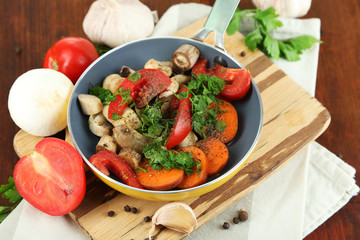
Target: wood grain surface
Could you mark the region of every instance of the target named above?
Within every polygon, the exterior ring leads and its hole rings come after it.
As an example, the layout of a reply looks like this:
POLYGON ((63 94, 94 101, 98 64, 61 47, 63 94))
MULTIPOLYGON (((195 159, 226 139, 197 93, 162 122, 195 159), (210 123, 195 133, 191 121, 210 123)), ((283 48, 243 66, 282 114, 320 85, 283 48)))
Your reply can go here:
MULTIPOLYGON (((316 98, 328 109, 332 117, 330 127, 316 140, 321 144, 340 157, 359 171, 360 167, 359 157, 360 153, 359 141, 360 131, 360 112, 358 108, 360 101, 359 93, 360 87, 359 77, 360 73, 359 63, 360 51, 358 46, 360 19, 360 6, 357 0, 342 1, 334 0, 330 2, 323 0, 312 1, 312 6, 309 12, 304 18, 320 18, 322 23, 322 39, 324 43, 320 48, 316 94, 316 98)), ((11 120, 7 107, 7 99, 9 90, 14 80, 20 75, 28 70, 41 67, 43 59, 47 49, 62 36, 80 36, 85 37, 81 26, 83 18, 92 0, 56 0, 52 1, 40 0, 15 0, 13 1, 1 1, 0 8, 0 69, 1 75, 0 100, 1 132, 0 139, 1 143, 0 160, 0 183, 6 183, 8 177, 12 175, 13 170, 18 158, 12 146, 12 140, 19 129, 11 120)), ((312 233, 306 239, 327 239, 356 240, 360 235, 360 196, 356 196, 344 207, 312 233)), ((155 0, 142 0, 153 10, 157 10, 160 16, 173 4, 184 2, 199 2, 212 5, 214 0, 199 0, 189 1, 171 0, 167 1, 155 0)), ((254 8, 250 0, 241 0, 240 8, 254 8)), ((0 199, 0 205, 6 205, 7 201, 0 199)), ((355 177, 359 183, 359 173, 355 177)))

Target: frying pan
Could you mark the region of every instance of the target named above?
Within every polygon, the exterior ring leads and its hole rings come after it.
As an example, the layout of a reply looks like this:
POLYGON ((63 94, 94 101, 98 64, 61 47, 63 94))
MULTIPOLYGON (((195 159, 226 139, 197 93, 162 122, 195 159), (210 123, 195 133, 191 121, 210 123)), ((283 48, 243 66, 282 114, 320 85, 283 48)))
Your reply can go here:
POLYGON ((214 190, 232 178, 242 168, 254 149, 259 137, 263 120, 263 110, 261 96, 253 78, 250 90, 243 99, 233 102, 238 114, 239 129, 233 141, 228 144, 229 154, 229 161, 223 170, 218 174, 208 179, 206 183, 189 189, 177 189, 162 191, 139 189, 129 186, 114 178, 103 174, 89 162, 89 158, 96 153, 95 147, 100 138, 89 131, 88 117, 83 114, 79 103, 77 99, 79 94, 88 93, 90 86, 100 85, 104 78, 110 74, 120 72, 122 66, 127 66, 136 70, 142 69, 145 63, 152 58, 161 61, 170 61, 172 54, 180 45, 187 43, 196 46, 200 51, 201 56, 207 58, 210 62, 219 61, 231 68, 242 68, 244 67, 226 52, 223 39, 224 33, 240 0, 217 0, 204 26, 192 39, 177 37, 162 37, 150 38, 134 41, 120 46, 111 50, 100 57, 89 66, 80 77, 75 86, 69 101, 68 110, 68 126, 71 138, 75 146, 92 172, 96 175, 105 183, 114 189, 125 194, 141 199, 165 201, 175 201, 198 196, 214 190), (201 41, 211 32, 215 32, 215 47, 201 41))

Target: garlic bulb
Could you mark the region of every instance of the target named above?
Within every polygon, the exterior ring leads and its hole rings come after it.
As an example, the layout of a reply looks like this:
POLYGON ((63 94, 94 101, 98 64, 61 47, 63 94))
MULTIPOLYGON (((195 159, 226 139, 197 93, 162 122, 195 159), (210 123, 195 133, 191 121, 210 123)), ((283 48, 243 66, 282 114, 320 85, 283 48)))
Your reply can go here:
POLYGON ((95 0, 90 7, 83 21, 83 30, 92 42, 106 45, 113 48, 127 42, 142 38, 148 37, 152 32, 154 28, 154 19, 151 10, 145 5, 138 0, 95 0))
POLYGON ((193 231, 197 224, 196 216, 191 207, 186 204, 179 202, 174 202, 167 204, 158 209, 152 218, 152 227, 149 233, 149 239, 151 240, 151 236, 155 230, 155 225, 162 225, 170 229, 180 232, 184 233, 189 234, 193 231))
POLYGON ((264 10, 270 7, 274 8, 276 13, 280 15, 278 16, 284 17, 288 17, 292 18, 301 17, 307 14, 307 13, 311 6, 311 0, 252 0, 253 4, 260 10, 264 10))
POLYGON ((50 136, 64 129, 67 125, 67 110, 69 98, 74 86, 70 79, 60 72, 50 69, 34 69, 24 73, 15 80, 10 90, 8 100, 8 107, 11 117, 17 126, 30 134, 37 136, 50 136))

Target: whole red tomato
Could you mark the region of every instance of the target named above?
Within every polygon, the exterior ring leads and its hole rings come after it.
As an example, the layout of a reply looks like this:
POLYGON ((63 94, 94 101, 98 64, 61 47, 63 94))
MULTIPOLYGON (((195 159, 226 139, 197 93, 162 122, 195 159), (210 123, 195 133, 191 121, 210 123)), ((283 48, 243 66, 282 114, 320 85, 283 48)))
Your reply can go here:
POLYGON ((99 57, 96 49, 93 44, 89 41, 83 38, 77 37, 65 37, 55 43, 47 52, 44 61, 43 68, 50 68, 58 71, 64 74, 75 84, 78 79, 83 72, 93 61, 99 57))

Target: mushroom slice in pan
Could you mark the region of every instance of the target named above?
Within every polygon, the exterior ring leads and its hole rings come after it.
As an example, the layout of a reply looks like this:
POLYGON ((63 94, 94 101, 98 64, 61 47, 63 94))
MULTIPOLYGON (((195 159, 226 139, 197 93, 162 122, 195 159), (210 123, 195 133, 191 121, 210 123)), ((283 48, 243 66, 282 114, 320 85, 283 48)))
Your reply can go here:
POLYGON ((104 79, 102 87, 109 90, 113 93, 115 93, 117 89, 118 89, 120 85, 125 79, 118 74, 110 74, 104 79))
POLYGON ((190 132, 184 140, 177 145, 177 147, 186 147, 195 145, 196 141, 197 143, 198 138, 194 132, 192 131, 190 131, 190 132))
POLYGON ((200 52, 195 46, 188 44, 183 44, 173 53, 172 57, 172 61, 176 67, 183 71, 189 70, 189 69, 193 67, 199 57, 200 53, 200 52))
POLYGON ((119 119, 115 120, 108 118, 108 115, 109 105, 105 105, 103 109, 103 114, 110 123, 114 126, 116 126, 125 123, 129 125, 131 127, 135 129, 137 129, 141 127, 141 121, 135 111, 133 110, 129 107, 125 108, 122 115, 121 115, 119 119))
POLYGON ((142 158, 142 155, 137 152, 131 148, 127 147, 123 148, 122 148, 118 154, 121 157, 126 161, 133 170, 136 170, 142 158))
POLYGON ((147 61, 144 66, 145 69, 156 69, 161 71, 167 75, 169 78, 172 74, 172 69, 169 63, 163 62, 158 61, 154 59, 151 59, 147 61))
POLYGON ((111 125, 106 119, 102 113, 100 111, 100 113, 92 115, 89 116, 89 121, 88 119, 89 125, 89 127, 92 133, 93 133, 97 136, 101 137, 105 135, 110 135, 111 133, 112 126, 111 125))
POLYGON ((103 110, 103 105, 100 99, 97 97, 93 95, 87 94, 79 94, 78 97, 79 102, 82 110, 84 114, 89 115, 97 114, 103 110))
POLYGON ((133 149, 134 150, 139 153, 142 153, 143 149, 150 143, 152 142, 152 139, 141 134, 127 124, 126 123, 122 123, 113 128, 113 132, 115 140, 116 140, 120 147, 124 148, 128 147, 133 149))
POLYGON ((117 149, 117 145, 116 141, 112 136, 108 135, 105 135, 101 137, 97 145, 96 146, 96 152, 104 150, 106 150, 106 149, 116 153, 117 149))

